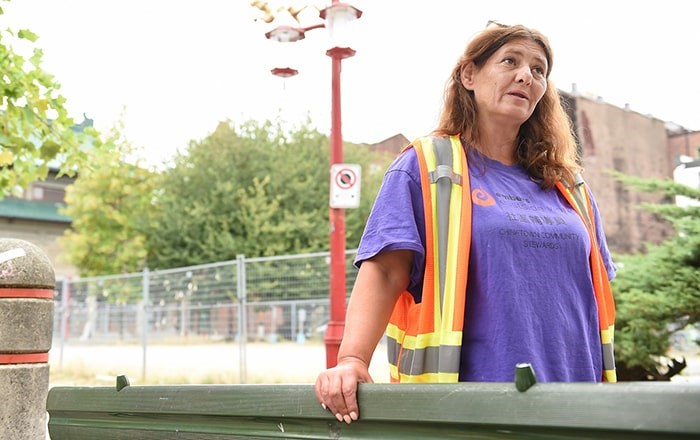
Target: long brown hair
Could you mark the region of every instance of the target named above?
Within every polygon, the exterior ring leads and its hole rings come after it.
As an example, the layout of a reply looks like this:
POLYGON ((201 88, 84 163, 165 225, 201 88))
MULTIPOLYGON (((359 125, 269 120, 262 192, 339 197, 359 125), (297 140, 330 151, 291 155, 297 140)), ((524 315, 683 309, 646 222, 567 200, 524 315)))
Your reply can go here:
POLYGON ((542 48, 547 60, 547 89, 528 120, 521 125, 517 142, 515 161, 526 169, 531 178, 541 181, 542 188, 552 188, 558 180, 572 186, 575 173, 580 171, 575 140, 569 119, 561 104, 559 93, 549 79, 553 62, 552 51, 547 38, 539 32, 521 25, 507 26, 498 24, 488 27, 477 35, 468 45, 454 68, 446 86, 444 103, 439 122, 434 134, 446 136, 460 134, 468 145, 474 145, 479 137, 477 121, 478 111, 474 93, 463 86, 461 79, 462 67, 472 62, 479 68, 499 49, 508 42, 521 39, 533 41, 542 48))

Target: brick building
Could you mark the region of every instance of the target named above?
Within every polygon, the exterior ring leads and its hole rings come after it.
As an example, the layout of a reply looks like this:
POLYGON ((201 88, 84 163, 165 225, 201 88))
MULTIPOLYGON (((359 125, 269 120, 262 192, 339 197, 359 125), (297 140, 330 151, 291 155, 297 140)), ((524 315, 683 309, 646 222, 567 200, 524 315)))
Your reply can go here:
POLYGON ((700 131, 690 131, 682 127, 671 125, 669 129, 668 144, 668 148, 671 159, 671 173, 679 164, 686 162, 700 159, 700 131))
POLYGON ((658 195, 638 192, 627 188, 612 176, 612 171, 643 178, 673 178, 673 157, 669 150, 669 139, 666 122, 655 118, 609 104, 601 100, 561 93, 567 102, 582 156, 584 177, 596 195, 609 245, 614 252, 626 253, 644 250, 644 243, 659 243, 673 233, 672 227, 656 215, 639 207, 643 203, 669 202, 658 195))

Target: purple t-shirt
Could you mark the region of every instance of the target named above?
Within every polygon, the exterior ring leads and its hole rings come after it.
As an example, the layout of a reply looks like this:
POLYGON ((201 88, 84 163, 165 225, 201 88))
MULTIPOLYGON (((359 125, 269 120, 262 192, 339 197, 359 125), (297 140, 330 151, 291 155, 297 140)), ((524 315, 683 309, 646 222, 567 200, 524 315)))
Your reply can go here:
MULTIPOLYGON (((519 165, 508 166, 470 151, 468 159, 472 194, 472 238, 469 267, 460 381, 513 382, 516 363, 530 362, 540 382, 600 381, 602 377, 602 356, 596 304, 589 267, 590 239, 579 216, 556 189, 542 190, 519 165)), ((425 258, 425 224, 419 172, 416 154, 411 148, 396 159, 387 171, 362 237, 355 262, 358 267, 364 261, 385 250, 407 249, 415 252, 408 290, 420 301, 425 258)), ((609 277, 614 277, 615 269, 608 250, 596 204, 589 191, 594 208, 598 240, 609 277)))

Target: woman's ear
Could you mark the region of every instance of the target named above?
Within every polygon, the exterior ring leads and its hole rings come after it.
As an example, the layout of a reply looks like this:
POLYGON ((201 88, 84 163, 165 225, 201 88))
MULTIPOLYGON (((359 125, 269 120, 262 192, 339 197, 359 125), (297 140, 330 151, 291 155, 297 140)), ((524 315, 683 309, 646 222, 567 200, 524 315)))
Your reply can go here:
POLYGON ((460 74, 461 82, 464 87, 468 90, 474 90, 474 76, 476 69, 476 67, 473 62, 469 62, 461 67, 460 74))

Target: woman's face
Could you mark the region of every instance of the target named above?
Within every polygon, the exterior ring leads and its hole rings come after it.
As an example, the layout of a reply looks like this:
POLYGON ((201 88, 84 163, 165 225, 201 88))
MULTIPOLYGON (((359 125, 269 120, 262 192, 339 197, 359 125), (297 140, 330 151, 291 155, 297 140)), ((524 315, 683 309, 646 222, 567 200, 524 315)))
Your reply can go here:
POLYGON ((536 106, 546 91, 547 85, 546 74, 548 67, 544 50, 536 42, 525 39, 518 39, 507 43, 492 55, 482 66, 478 67, 472 63, 463 66, 461 74, 463 84, 465 88, 474 92, 477 106, 478 119, 493 119, 494 122, 521 125, 531 116, 536 106))

